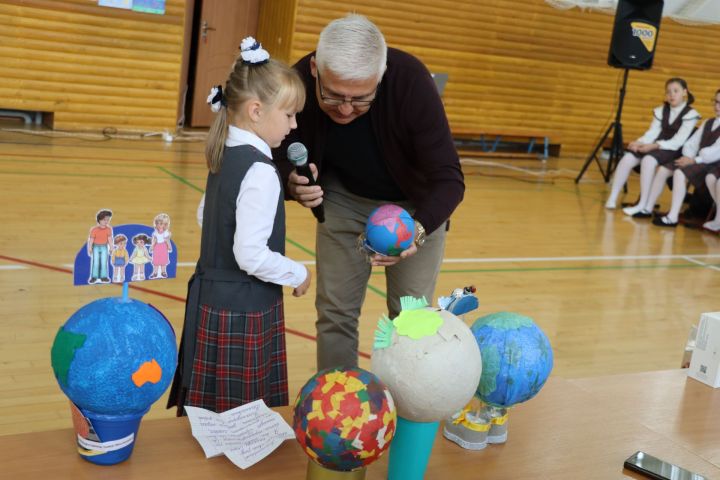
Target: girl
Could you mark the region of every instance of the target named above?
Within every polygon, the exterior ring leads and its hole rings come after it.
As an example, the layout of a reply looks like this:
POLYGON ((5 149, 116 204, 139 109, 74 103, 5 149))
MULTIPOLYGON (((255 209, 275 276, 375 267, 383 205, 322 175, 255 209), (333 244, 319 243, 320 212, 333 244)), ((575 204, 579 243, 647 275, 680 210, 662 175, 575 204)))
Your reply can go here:
POLYGON ((167 407, 177 406, 177 415, 181 416, 185 405, 202 407, 219 413, 258 399, 263 399, 268 406, 288 405, 288 394, 284 328, 282 285, 292 286, 294 296, 302 296, 310 286, 310 272, 302 265, 284 256, 285 232, 284 196, 279 176, 271 160, 271 148, 277 147, 296 124, 295 116, 305 102, 304 85, 294 70, 275 60, 250 36, 242 42, 240 55, 236 60, 224 87, 214 87, 207 101, 217 114, 209 133, 206 154, 209 171, 202 215, 201 250, 195 273, 189 283, 185 320, 179 355, 179 362, 167 407))
POLYGON ((169 253, 172 251, 170 241, 171 233, 169 232, 170 218, 168 214, 162 213, 156 216, 154 220, 155 230, 153 231, 151 248, 152 256, 153 271, 150 276, 149 279, 163 278, 167 278, 167 266, 169 263, 169 253))
POLYGON ((697 192, 706 186, 706 175, 720 158, 720 115, 720 89, 712 100, 716 117, 708 120, 696 131, 682 149, 682 156, 673 163, 660 167, 652 186, 650 198, 658 198, 665 184, 665 179, 672 175, 673 179, 671 207, 666 216, 653 218, 653 224, 666 227, 677 227, 679 215, 687 190, 687 182, 693 183, 697 192))
POLYGON ((706 176, 706 184, 715 203, 715 217, 714 219, 703 224, 703 228, 714 233, 720 232, 720 174, 720 163, 715 163, 706 176))
POLYGON ((693 95, 689 92, 686 81, 681 78, 671 78, 665 84, 666 102, 653 110, 653 120, 649 129, 641 138, 630 143, 627 148, 628 152, 622 157, 616 169, 610 193, 605 206, 609 209, 616 208, 617 197, 625 184, 633 168, 641 164, 641 198, 637 205, 623 210, 627 215, 639 217, 650 217, 654 201, 650 205, 650 209, 646 209, 651 185, 655 174, 655 167, 659 164, 669 164, 681 155, 679 150, 691 134, 700 115, 690 107, 694 100, 693 95))
POLYGON ((118 283, 123 283, 125 280, 125 269, 129 260, 126 247, 127 243, 127 237, 123 234, 119 234, 114 237, 114 248, 111 255, 111 262, 113 269, 113 282, 118 283))
POLYGON ((149 253, 146 246, 152 240, 145 234, 138 234, 132 237, 132 242, 135 246, 134 250, 130 257, 130 261, 133 265, 133 275, 131 280, 136 281, 140 281, 145 280, 145 266, 150 260, 149 253))

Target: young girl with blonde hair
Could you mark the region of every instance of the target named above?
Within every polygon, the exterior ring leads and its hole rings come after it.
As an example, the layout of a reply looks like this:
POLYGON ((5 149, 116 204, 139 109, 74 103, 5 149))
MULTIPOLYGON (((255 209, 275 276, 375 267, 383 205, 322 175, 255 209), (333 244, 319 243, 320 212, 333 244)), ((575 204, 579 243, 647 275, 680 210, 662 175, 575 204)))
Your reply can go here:
POLYGON ((259 43, 251 37, 242 40, 241 51, 224 86, 215 86, 207 100, 217 115, 210 130, 206 151, 209 174, 200 212, 202 229, 201 250, 195 273, 189 283, 184 326, 178 365, 167 408, 178 406, 177 415, 183 415, 183 405, 196 406, 220 412, 262 398, 268 406, 288 405, 288 394, 282 286, 292 287, 294 296, 306 294, 310 284, 310 273, 305 266, 284 256, 285 220, 283 188, 277 171, 272 162, 271 148, 277 147, 289 132, 296 127, 295 114, 301 110, 305 100, 304 86, 294 69, 272 59, 259 43))

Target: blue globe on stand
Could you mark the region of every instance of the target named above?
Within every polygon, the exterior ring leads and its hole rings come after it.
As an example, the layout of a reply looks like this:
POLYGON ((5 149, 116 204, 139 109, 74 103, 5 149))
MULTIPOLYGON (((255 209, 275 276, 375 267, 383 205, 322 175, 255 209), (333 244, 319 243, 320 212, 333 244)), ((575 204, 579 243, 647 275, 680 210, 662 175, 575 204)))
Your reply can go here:
POLYGON ((78 452, 88 461, 100 464, 113 464, 124 460, 130 456, 141 418, 153 403, 162 396, 172 380, 177 363, 175 334, 167 319, 155 308, 138 300, 117 298, 101 298, 84 306, 74 313, 58 331, 51 350, 51 361, 53 370, 60 387, 73 403, 73 419, 78 435, 78 452))
POLYGON ((548 339, 544 333, 529 317, 509 312, 498 312, 476 319, 471 328, 481 350, 482 362, 482 373, 476 396, 485 403, 494 407, 507 408, 533 398, 541 389, 549 376, 553 366, 553 352, 548 339))
POLYGON ((404 250, 410 247, 413 241, 415 225, 413 219, 407 211, 397 205, 389 204, 380 206, 369 215, 365 231, 366 243, 369 248, 375 252, 384 255, 393 256, 397 256, 404 250))

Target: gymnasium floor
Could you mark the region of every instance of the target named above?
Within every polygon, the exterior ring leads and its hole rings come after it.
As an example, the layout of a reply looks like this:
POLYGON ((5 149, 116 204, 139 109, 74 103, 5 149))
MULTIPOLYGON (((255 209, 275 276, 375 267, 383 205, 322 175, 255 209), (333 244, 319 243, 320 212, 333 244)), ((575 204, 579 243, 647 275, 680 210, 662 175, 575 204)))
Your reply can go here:
MULTIPOLYGON (((447 295, 453 288, 475 284, 481 307, 466 317, 469 324, 479 316, 504 309, 533 317, 549 337, 555 352, 554 375, 567 378, 678 368, 689 329, 702 312, 720 310, 720 237, 687 228, 662 229, 603 208, 607 186, 601 182, 596 166, 592 166, 578 187, 573 181, 583 159, 560 158, 546 162, 498 160, 463 166, 466 176, 466 198, 452 218, 452 227, 436 295, 447 295)), ((150 224, 156 213, 169 212, 180 261, 177 279, 148 282, 130 290, 130 295, 159 307, 180 333, 186 285, 198 253, 200 232, 194 214, 205 183, 206 170, 200 141, 165 143, 156 138, 143 140, 57 138, 0 131, 0 310, 0 390, 0 435, 71 426, 67 403, 50 369, 50 348, 56 331, 76 309, 97 298, 121 294, 118 285, 73 287, 71 271, 74 256, 83 245, 100 207, 114 210, 113 225, 132 223, 150 224)), ((314 289, 300 300, 286 294, 286 317, 291 399, 314 372, 314 289)), ((311 214, 295 204, 288 204, 287 255, 314 265, 314 229, 311 214)), ((372 277, 361 321, 361 350, 369 356, 374 328, 384 310, 385 290, 383 273, 377 269, 372 277)), ((164 397, 153 406, 148 418, 168 417, 164 397)), ((628 199, 637 197, 637 177, 632 177, 628 199)), ((361 358, 361 366, 369 368, 369 359, 361 358)), ((667 207, 668 195, 660 203, 667 207)))

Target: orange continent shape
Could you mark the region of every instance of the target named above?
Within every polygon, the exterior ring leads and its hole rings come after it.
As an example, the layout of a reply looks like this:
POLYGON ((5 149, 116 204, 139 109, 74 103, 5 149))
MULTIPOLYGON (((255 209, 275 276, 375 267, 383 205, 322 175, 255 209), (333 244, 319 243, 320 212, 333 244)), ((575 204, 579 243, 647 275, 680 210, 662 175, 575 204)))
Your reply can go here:
POLYGON ((132 381, 137 387, 141 387, 148 382, 155 384, 161 380, 162 374, 162 369, 155 359, 152 359, 151 361, 143 363, 132 375, 132 381))

